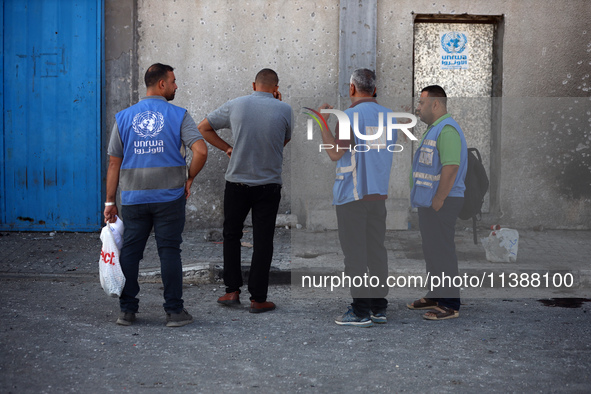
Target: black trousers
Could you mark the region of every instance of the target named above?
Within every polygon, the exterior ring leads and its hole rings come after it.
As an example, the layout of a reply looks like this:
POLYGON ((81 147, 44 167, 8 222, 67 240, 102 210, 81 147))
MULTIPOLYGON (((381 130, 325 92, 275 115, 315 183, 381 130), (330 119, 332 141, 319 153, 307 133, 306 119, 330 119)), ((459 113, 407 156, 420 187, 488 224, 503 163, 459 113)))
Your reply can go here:
MULTIPOLYGON (((451 278, 459 274, 458 263, 455 246, 455 226, 458 215, 463 205, 464 197, 447 197, 441 209, 437 212, 432 208, 418 208, 419 226, 422 239, 422 247, 426 265, 426 270, 431 277, 436 276, 442 279, 444 275, 451 278)), ((429 292, 426 297, 438 301, 439 305, 448 307, 456 310, 460 310, 460 288, 452 285, 437 288, 429 292)))
POLYGON ((253 239, 253 252, 248 283, 248 290, 251 295, 251 301, 266 302, 269 280, 269 273, 273 255, 273 243, 276 219, 281 197, 281 185, 275 184, 252 186, 230 182, 226 182, 224 197, 224 218, 223 231, 224 241, 223 246, 224 266, 223 277, 227 292, 239 291, 243 283, 241 265, 241 239, 243 235, 244 222, 248 214, 252 209, 253 239))
POLYGON ((383 312, 387 307, 387 297, 388 291, 387 280, 388 270, 387 251, 384 245, 386 228, 386 217, 387 213, 384 200, 378 201, 356 201, 336 206, 339 239, 344 256, 345 276, 361 278, 365 275, 379 278, 379 283, 373 282, 374 286, 368 281, 361 286, 351 286, 351 293, 353 300, 352 305, 354 313, 360 317, 369 317, 371 312, 383 312))

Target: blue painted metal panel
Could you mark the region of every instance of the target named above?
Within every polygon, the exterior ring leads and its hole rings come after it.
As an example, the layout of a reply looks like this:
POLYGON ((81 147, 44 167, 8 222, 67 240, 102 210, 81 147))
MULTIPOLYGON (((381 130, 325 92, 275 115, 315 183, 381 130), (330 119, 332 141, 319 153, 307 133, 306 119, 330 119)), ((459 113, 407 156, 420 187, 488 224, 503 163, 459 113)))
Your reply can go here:
POLYGON ((100 228, 101 222, 101 126, 103 11, 103 0, 62 1, 58 0, 3 0, 3 116, 3 183, 0 225, 2 230, 61 231, 92 231, 100 228))
MULTIPOLYGON (((4 209, 3 209, 6 199, 4 176, 5 172, 4 167, 5 162, 4 157, 4 109, 0 118, 0 127, 2 130, 0 141, 0 223, 4 223, 4 209)), ((4 108, 4 56, 4 31, 3 27, 4 15, 4 0, 0 0, 0 20, 2 24, 0 27, 0 76, 3 76, 0 79, 0 107, 4 108)))

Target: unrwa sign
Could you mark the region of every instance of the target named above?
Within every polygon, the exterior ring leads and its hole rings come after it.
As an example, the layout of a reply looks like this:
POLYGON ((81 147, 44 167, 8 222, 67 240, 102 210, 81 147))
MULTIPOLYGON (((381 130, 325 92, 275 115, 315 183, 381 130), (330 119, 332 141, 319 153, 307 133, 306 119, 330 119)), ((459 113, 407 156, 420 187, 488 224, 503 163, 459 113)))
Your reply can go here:
POLYGON ((468 33, 464 32, 444 32, 440 33, 440 44, 439 48, 440 58, 440 65, 441 69, 468 69, 469 63, 469 56, 468 33))

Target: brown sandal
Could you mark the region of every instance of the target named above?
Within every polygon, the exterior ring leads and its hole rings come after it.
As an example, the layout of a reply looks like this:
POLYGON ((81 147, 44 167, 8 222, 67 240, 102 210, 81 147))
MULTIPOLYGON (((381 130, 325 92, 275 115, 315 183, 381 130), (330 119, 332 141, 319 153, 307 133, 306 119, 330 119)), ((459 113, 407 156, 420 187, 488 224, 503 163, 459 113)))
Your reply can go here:
POLYGON ((423 298, 410 303, 412 304, 407 304, 408 309, 417 310, 432 309, 433 307, 437 307, 438 305, 437 301, 432 300, 427 298, 423 298))
POLYGON ((437 306, 430 311, 424 314, 422 318, 429 320, 444 320, 459 317, 459 311, 454 310, 451 308, 443 306, 437 306))

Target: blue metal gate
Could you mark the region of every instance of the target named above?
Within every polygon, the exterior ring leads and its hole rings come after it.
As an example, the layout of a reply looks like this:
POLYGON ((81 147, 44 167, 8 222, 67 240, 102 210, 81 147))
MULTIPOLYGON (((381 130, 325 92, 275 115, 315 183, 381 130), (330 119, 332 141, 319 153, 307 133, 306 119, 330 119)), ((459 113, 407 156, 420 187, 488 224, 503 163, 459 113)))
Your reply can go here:
POLYGON ((0 89, 3 105, 2 138, 0 149, 1 176, 0 229, 26 231, 93 231, 101 227, 101 124, 103 30, 103 0, 3 0, 0 10, 3 30, 1 39, 2 51, 2 79, 0 89))

